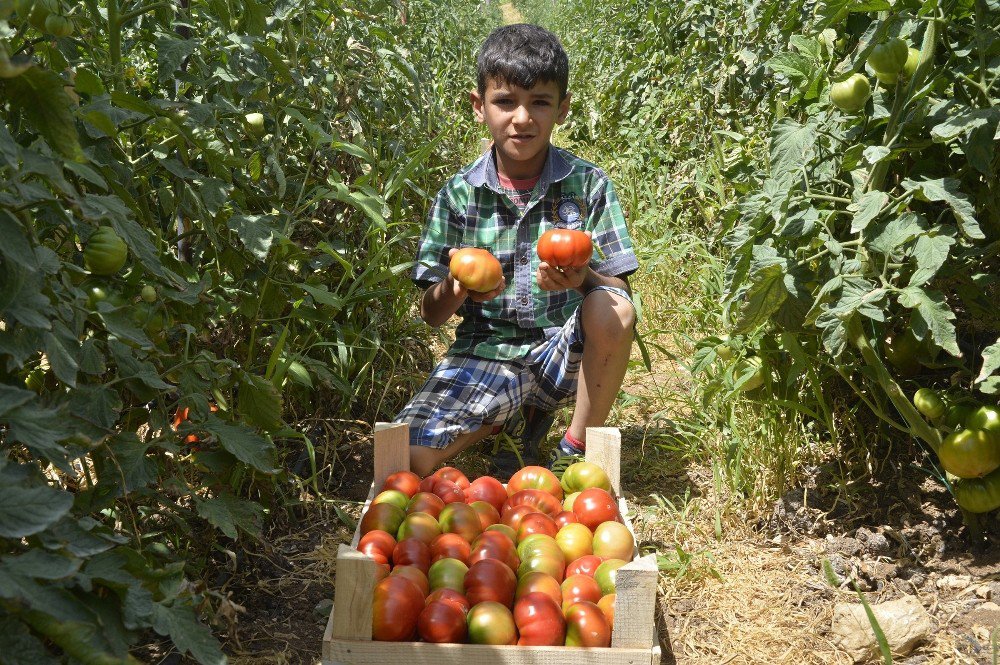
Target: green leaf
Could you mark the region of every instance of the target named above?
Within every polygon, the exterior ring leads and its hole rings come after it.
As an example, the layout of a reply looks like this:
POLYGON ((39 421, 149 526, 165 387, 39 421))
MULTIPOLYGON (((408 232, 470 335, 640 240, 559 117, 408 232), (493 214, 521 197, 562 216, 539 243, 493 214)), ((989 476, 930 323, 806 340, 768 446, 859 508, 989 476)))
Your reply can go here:
POLYGON ((80 559, 68 557, 58 553, 36 548, 32 549, 18 556, 8 556, 0 559, 0 565, 4 566, 8 572, 17 575, 48 580, 58 580, 71 576, 79 570, 81 563, 80 559))
POLYGON ((816 67, 815 60, 799 53, 785 52, 777 55, 766 62, 766 65, 774 71, 787 77, 795 84, 798 85, 811 79, 814 75, 816 67))
POLYGON ((921 216, 911 212, 907 212, 897 218, 893 219, 882 225, 877 226, 870 235, 869 248, 886 256, 892 256, 900 252, 903 245, 910 242, 926 230, 926 220, 921 216))
POLYGON ((67 492, 43 485, 28 486, 20 483, 16 484, 5 481, 0 483, 0 536, 11 538, 19 538, 32 535, 44 530, 69 512, 74 498, 67 492))
POLYGON ((0 651, 3 655, 5 665, 57 665, 60 661, 49 653, 42 644, 23 623, 10 616, 0 618, 0 651))
POLYGON ((343 298, 331 292, 322 286, 300 283, 297 285, 308 293, 319 303, 333 309, 327 314, 331 316, 339 312, 343 308, 345 303, 343 298))
POLYGON ((954 227, 941 227, 938 232, 945 231, 944 235, 922 235, 916 241, 913 252, 918 267, 911 277, 908 286, 921 286, 931 279, 945 263, 949 256, 951 248, 956 242, 954 237, 946 234, 948 228, 954 233, 954 227))
POLYGON ((233 215, 227 222, 227 226, 234 232, 243 244, 258 260, 265 260, 272 245, 278 230, 279 221, 274 215, 233 215))
POLYGON ((982 355, 983 363, 979 373, 975 380, 975 384, 982 384, 995 375, 1000 369, 1000 341, 998 341, 983 350, 982 355))
POLYGON ((142 329, 138 327, 133 319, 130 311, 126 308, 116 308, 106 301, 98 302, 98 311, 109 333, 122 340, 130 341, 145 349, 153 346, 151 341, 142 329))
POLYGON ((813 157, 813 148, 818 137, 812 118, 807 125, 801 125, 792 119, 785 117, 776 122, 771 129, 770 142, 770 171, 773 176, 798 171, 811 161, 813 157))
POLYGON ((957 317, 949 306, 943 294, 937 291, 927 291, 918 287, 907 287, 899 293, 899 302, 901 306, 914 310, 911 316, 911 325, 914 335, 922 341, 928 333, 939 346, 955 357, 961 357, 962 354, 957 344, 955 326, 950 322, 957 317))
POLYGON ((76 387, 76 379, 79 369, 76 356, 79 352, 79 342, 76 338, 66 327, 62 322, 57 320, 53 326, 53 331, 44 333, 45 347, 45 352, 53 372, 59 380, 71 387, 76 387))
POLYGON ((230 538, 237 539, 237 527, 254 535, 259 533, 260 521, 265 513, 264 507, 255 502, 241 499, 232 494, 225 493, 206 499, 196 499, 196 506, 198 514, 207 520, 230 538))
POLYGON ((120 378, 135 378, 151 388, 166 390, 172 387, 161 379, 155 366, 150 362, 136 358, 132 349, 119 341, 109 340, 108 346, 118 366, 118 374, 120 378))
POLYGON ((185 59, 195 52, 199 45, 198 39, 183 40, 165 36, 160 36, 155 43, 155 50, 158 68, 158 79, 161 83, 170 80, 181 66, 185 59))
POLYGON ((863 194, 856 202, 849 205, 847 211, 854 213, 851 229, 851 233, 858 233, 865 230, 870 223, 876 218, 883 208, 888 202, 888 195, 884 192, 877 190, 871 190, 863 194))
POLYGON ((5 417, 9 424, 9 439, 27 446, 34 453, 44 457, 54 464, 68 473, 75 473, 65 460, 66 450, 57 443, 72 433, 66 429, 67 424, 64 410, 58 409, 42 408, 34 404, 26 404, 9 412, 5 417))
POLYGON ((219 644, 212 634, 209 628, 198 620, 192 608, 175 603, 168 607, 162 604, 155 604, 153 612, 153 626, 157 633, 170 637, 176 647, 183 653, 189 653, 202 665, 225 665, 226 659, 219 644))
POLYGON ((32 391, 5 384, 0 384, 0 417, 4 416, 10 411, 21 405, 22 405, 33 399, 35 395, 32 391))
MULTIPOLYGON (((751 274, 751 285, 743 297, 740 307, 738 320, 734 328, 734 332, 741 333, 750 331, 763 324, 781 305, 789 294, 784 282, 786 272, 783 259, 771 257, 761 265, 755 266, 751 274)), ((759 247, 754 247, 755 255, 759 247)))
POLYGON ((961 136, 966 135, 981 127, 991 128, 990 133, 994 132, 1000 119, 1000 107, 978 109, 966 108, 962 111, 951 116, 943 122, 933 127, 931 131, 931 137, 936 142, 945 143, 961 136))
POLYGON ((85 160, 79 141, 72 110, 72 101, 64 89, 66 81, 55 72, 36 66, 29 69, 21 75, 12 79, 6 79, 3 88, 4 95, 10 102, 13 109, 20 111, 31 126, 42 135, 51 147, 66 158, 77 161, 85 160))
POLYGON ((382 213, 385 202, 377 193, 367 191, 351 190, 343 183, 334 183, 332 187, 321 189, 317 195, 318 198, 326 198, 338 200, 358 209, 379 229, 385 230, 388 225, 382 213))
POLYGON ((946 203, 952 210, 963 233, 971 239, 981 239, 985 237, 975 217, 975 209, 967 194, 960 191, 961 181, 950 178, 940 178, 942 179, 917 181, 906 179, 901 184, 906 191, 911 191, 929 201, 941 201, 946 203))
POLYGON ((150 445, 141 442, 134 432, 121 432, 110 440, 106 449, 108 455, 114 459, 114 465, 108 469, 112 472, 108 480, 113 483, 123 482, 123 491, 131 492, 149 485, 157 480, 158 467, 155 459, 147 455, 150 445))
POLYGON ((0 252, 6 258, 19 264, 24 268, 32 272, 36 271, 37 263, 34 251, 18 219, 7 210, 0 210, 0 237, 4 238, 0 246, 0 252))
POLYGON ((283 59, 278 51, 261 40, 256 40, 254 43, 254 49, 263 56, 271 64, 275 71, 279 76, 279 81, 283 79, 286 83, 296 83, 294 75, 288 65, 283 59))
POLYGON ((248 427, 238 424, 228 423, 211 413, 202 426, 207 431, 216 436, 222 446, 241 461, 246 463, 265 473, 273 473, 277 470, 274 465, 275 447, 269 440, 261 436, 248 427))
POLYGON ((86 94, 91 96, 102 95, 106 92, 103 82, 95 73, 88 69, 83 67, 77 67, 74 79, 74 87, 78 93, 86 94))

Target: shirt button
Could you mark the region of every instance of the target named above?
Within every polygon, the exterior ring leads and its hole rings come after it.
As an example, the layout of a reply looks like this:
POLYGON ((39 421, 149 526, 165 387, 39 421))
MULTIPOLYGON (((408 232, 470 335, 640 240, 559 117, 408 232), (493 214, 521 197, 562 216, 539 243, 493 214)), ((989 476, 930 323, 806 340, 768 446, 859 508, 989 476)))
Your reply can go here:
POLYGON ((522 256, 520 259, 520 263, 523 264, 527 264, 528 262, 528 257, 526 256, 522 256))
POLYGON ((526 297, 522 297, 521 300, 521 304, 522 304, 526 305, 528 302, 528 298, 526 297))

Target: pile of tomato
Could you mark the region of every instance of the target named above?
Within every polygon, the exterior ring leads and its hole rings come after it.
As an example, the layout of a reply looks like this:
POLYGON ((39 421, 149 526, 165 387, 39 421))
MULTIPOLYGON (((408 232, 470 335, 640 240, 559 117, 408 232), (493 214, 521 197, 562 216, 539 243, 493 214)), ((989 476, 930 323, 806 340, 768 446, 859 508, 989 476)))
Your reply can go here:
POLYGON ((374 640, 505 645, 610 647, 614 618, 617 570, 633 559, 634 538, 623 522, 606 473, 597 465, 582 461, 567 467, 560 480, 548 468, 526 466, 513 475, 506 486, 486 475, 471 481, 455 467, 445 467, 422 479, 408 470, 390 475, 361 520, 358 549, 378 563, 378 580, 374 591, 372 636, 374 640))
POLYGON ((943 395, 929 388, 921 388, 914 394, 913 401, 917 409, 945 435, 937 453, 940 464, 948 474, 952 491, 959 506, 972 513, 984 513, 1000 508, 1000 407, 978 403, 966 396, 943 395))

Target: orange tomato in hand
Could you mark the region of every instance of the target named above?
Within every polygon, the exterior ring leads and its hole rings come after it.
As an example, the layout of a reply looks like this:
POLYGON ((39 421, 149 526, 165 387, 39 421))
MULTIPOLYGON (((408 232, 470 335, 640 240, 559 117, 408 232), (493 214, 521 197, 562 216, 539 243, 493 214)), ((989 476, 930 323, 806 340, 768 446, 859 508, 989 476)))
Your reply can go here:
POLYGON ((451 275, 465 287, 473 291, 482 292, 490 292, 498 287, 503 277, 501 264, 488 250, 476 248, 461 248, 450 259, 449 267, 451 275))
POLYGON ((575 230, 558 228, 549 230, 542 234, 538 241, 536 251, 541 260, 554 267, 568 267, 579 268, 588 264, 593 252, 593 246, 591 238, 584 232, 575 230))

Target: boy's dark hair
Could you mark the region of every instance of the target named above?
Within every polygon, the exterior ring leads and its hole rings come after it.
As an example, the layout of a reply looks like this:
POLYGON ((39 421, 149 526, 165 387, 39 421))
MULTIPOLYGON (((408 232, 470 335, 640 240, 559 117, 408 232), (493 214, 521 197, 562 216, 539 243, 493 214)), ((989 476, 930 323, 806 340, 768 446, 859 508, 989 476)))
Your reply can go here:
POLYGON ((536 83, 554 81, 559 86, 560 102, 567 95, 569 67, 568 57, 557 37, 549 31, 533 24, 512 24, 495 29, 482 44, 477 59, 478 78, 477 83, 479 96, 484 96, 488 80, 492 78, 527 89, 533 87, 536 83))

